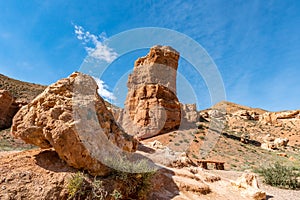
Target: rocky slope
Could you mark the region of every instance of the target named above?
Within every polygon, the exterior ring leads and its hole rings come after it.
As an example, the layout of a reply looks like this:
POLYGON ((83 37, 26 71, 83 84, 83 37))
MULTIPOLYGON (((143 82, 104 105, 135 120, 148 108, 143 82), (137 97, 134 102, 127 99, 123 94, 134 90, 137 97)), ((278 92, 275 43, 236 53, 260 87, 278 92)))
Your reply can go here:
POLYGON ((273 140, 270 138, 274 138, 273 141, 277 138, 285 138, 289 141, 288 143, 290 147, 300 148, 300 110, 296 110, 276 112, 271 112, 260 109, 247 107, 238 105, 233 103, 226 102, 222 102, 211 108, 217 110, 221 105, 226 106, 226 112, 224 116, 226 122, 224 131, 237 136, 245 136, 251 140, 255 140, 261 143, 266 143, 264 142, 273 140), (269 137, 270 139, 266 138, 269 137))
POLYGON ((23 101, 28 103, 32 100, 46 88, 47 87, 42 85, 31 83, 25 82, 13 79, 8 77, 1 74, 0 75, 0 89, 9 91, 12 95, 17 101, 23 101))

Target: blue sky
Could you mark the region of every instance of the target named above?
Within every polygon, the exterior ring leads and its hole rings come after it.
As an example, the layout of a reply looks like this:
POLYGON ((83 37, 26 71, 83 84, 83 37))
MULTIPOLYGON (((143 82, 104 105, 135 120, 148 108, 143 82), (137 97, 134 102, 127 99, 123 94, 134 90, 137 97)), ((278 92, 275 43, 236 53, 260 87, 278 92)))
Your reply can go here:
MULTIPOLYGON (((119 33, 133 28, 152 27, 159 27, 171 29, 187 35, 199 43, 207 52, 214 61, 222 77, 228 101, 274 111, 292 109, 300 109, 300 86, 299 82, 300 72, 300 1, 280 0, 269 1, 253 0, 231 1, 210 0, 204 1, 184 1, 180 0, 166 1, 116 1, 92 0, 88 1, 24 0, 12 0, 8 1, 0 0, 0 73, 21 80, 43 84, 49 84, 67 76, 74 71, 78 70, 88 53, 86 48, 90 45, 94 48, 104 40, 119 33), (97 36, 98 43, 88 42, 78 39, 75 26, 79 26, 84 29, 84 33, 88 32, 93 36, 97 36)), ((138 50, 130 53, 115 60, 106 76, 101 78, 107 86, 110 91, 122 75, 133 67, 135 58, 146 54, 148 50, 138 50)), ((198 108, 202 109, 211 106, 210 96, 204 81, 199 78, 192 78, 192 68, 185 60, 181 58, 179 70, 192 85, 197 97, 198 108)), ((195 100, 184 94, 184 89, 178 92, 179 99, 190 104, 195 100)), ((125 97, 118 97, 121 101, 125 97)))

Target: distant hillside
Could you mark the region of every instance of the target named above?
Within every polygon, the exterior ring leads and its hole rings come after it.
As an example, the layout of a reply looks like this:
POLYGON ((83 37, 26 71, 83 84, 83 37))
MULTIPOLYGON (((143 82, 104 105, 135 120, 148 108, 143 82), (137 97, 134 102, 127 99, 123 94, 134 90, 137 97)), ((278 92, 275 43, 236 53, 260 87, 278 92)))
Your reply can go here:
POLYGON ((250 110, 259 113, 257 114, 262 114, 266 112, 267 111, 259 108, 252 108, 247 106, 241 105, 234 103, 226 101, 222 101, 218 103, 213 106, 212 109, 225 108, 226 108, 226 113, 231 113, 243 110, 247 110, 250 111, 250 110))
POLYGON ((16 99, 24 100, 28 102, 29 102, 32 100, 46 88, 46 86, 21 81, 10 78, 1 74, 0 75, 0 89, 4 89, 9 91, 16 99))

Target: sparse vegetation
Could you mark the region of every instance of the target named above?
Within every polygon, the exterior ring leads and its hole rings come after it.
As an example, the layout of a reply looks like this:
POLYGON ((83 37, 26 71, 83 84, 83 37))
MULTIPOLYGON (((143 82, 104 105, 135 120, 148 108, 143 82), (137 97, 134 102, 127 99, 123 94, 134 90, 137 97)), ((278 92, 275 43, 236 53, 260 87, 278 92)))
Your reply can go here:
MULTIPOLYGON (((134 162, 130 161, 125 157, 121 157, 117 159, 108 158, 107 162, 110 163, 110 167, 114 168, 112 175, 113 179, 118 181, 122 183, 121 185, 125 186, 119 191, 122 191, 121 195, 126 197, 130 197, 136 199, 145 199, 149 190, 151 187, 151 179, 154 175, 156 173, 157 167, 147 159, 142 159, 134 162)), ((118 197, 119 195, 115 196, 118 197)))
POLYGON ((200 136, 199 139, 204 140, 205 140, 205 137, 204 136, 200 136))
POLYGON ((195 159, 199 159, 197 155, 193 154, 192 153, 192 157, 195 159))
POLYGON ((92 177, 87 174, 81 173, 83 172, 78 172, 71 177, 68 183, 67 187, 69 195, 69 199, 104 199, 110 195, 113 199, 146 199, 148 193, 151 186, 151 180, 157 169, 157 168, 148 161, 144 159, 139 160, 135 162, 131 162, 123 157, 119 158, 121 159, 110 159, 106 162, 110 162, 110 166, 112 169, 112 173, 107 177, 92 177), (111 184, 102 184, 108 182, 111 184))
POLYGON ((123 196, 122 195, 119 191, 115 189, 112 193, 111 195, 115 200, 122 199, 123 196))
POLYGON ((68 199, 97 199, 102 200, 106 198, 108 194, 108 193, 104 187, 101 180, 98 179, 100 178, 94 177, 94 179, 90 179, 88 175, 86 175, 82 172, 78 172, 74 174, 71 177, 67 186, 69 196, 68 199))
POLYGON ((113 171, 112 175, 104 178, 96 177, 92 177, 82 172, 78 172, 72 175, 68 183, 67 188, 69 196, 68 197, 69 200, 74 199, 97 199, 101 200, 105 199, 109 196, 115 200, 127 198, 132 199, 146 199, 148 192, 151 187, 151 179, 155 172, 139 173, 130 173, 117 171, 113 171), (105 186, 103 184, 105 181, 111 183, 105 186))
POLYGON ((186 143, 189 143, 189 140, 188 139, 184 139, 185 144, 186 143))
POLYGON ((67 187, 69 195, 69 199, 75 198, 75 196, 79 196, 79 197, 84 194, 84 190, 83 192, 84 186, 84 180, 85 182, 84 174, 81 172, 77 172, 76 174, 72 175, 71 179, 70 179, 67 187))
POLYGON ((300 187, 300 180, 299 182, 300 174, 300 170, 295 168, 289 167, 283 165, 278 162, 274 163, 276 164, 271 165, 268 167, 264 167, 260 169, 255 170, 255 171, 263 176, 265 183, 269 184, 269 185, 278 187, 282 188, 295 189, 299 189, 300 187))
POLYGON ((197 128, 200 129, 204 129, 206 127, 202 124, 198 124, 197 128))

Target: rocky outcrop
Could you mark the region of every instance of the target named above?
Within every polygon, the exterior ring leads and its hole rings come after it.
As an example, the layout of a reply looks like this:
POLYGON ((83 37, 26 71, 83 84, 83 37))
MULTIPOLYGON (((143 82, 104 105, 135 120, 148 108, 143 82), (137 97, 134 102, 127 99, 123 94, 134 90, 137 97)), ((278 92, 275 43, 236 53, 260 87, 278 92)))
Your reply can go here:
POLYGON ((179 57, 179 53, 170 47, 164 46, 153 46, 147 56, 138 59, 135 63, 133 73, 129 75, 127 86, 128 86, 128 92, 125 104, 125 114, 123 117, 123 126, 128 133, 135 135, 139 138, 143 139, 147 138, 176 129, 180 126, 181 116, 180 104, 176 95, 176 77, 179 57))
POLYGON ((11 95, 9 91, 5 90, 0 90, 0 129, 4 129, 10 127, 12 123, 12 119, 16 112, 18 111, 19 107, 18 103, 16 101, 15 103, 15 98, 11 95))
POLYGON ((276 138, 274 141, 274 145, 278 148, 282 147, 286 147, 289 141, 289 139, 285 138, 276 138))
POLYGON ((265 192, 260 190, 258 184, 255 174, 251 174, 245 173, 234 182, 232 180, 232 184, 240 189, 241 189, 241 194, 248 199, 259 200, 265 200, 266 198, 266 194, 265 192))
POLYGON ((111 171, 105 162, 106 157, 122 151, 135 151, 137 143, 132 137, 128 135, 116 124, 110 111, 108 111, 103 100, 97 93, 98 86, 92 77, 76 72, 69 76, 68 78, 62 79, 46 88, 44 92, 37 97, 29 104, 21 108, 14 118, 12 128, 12 134, 28 143, 36 145, 42 148, 54 147, 60 158, 64 160, 70 165, 76 168, 82 168, 89 171, 92 175, 106 175, 111 171))
POLYGON ((254 120, 258 121, 259 119, 259 114, 257 112, 253 111, 244 110, 240 110, 240 111, 235 112, 233 115, 241 117, 242 119, 249 120, 254 120))
POLYGON ((300 111, 298 110, 294 110, 292 111, 274 112, 267 112, 260 116, 259 121, 263 124, 267 124, 274 125, 280 123, 280 120, 292 120, 290 119, 299 120, 300 118, 300 111))
POLYGON ((187 122, 194 123, 195 123, 199 121, 199 113, 197 111, 196 104, 181 104, 182 112, 183 120, 184 118, 187 122))
POLYGON ((268 150, 273 150, 281 148, 285 148, 287 145, 289 141, 289 139, 287 138, 274 138, 276 137, 269 135, 271 134, 267 134, 267 135, 263 137, 263 143, 261 144, 261 148, 268 150))

